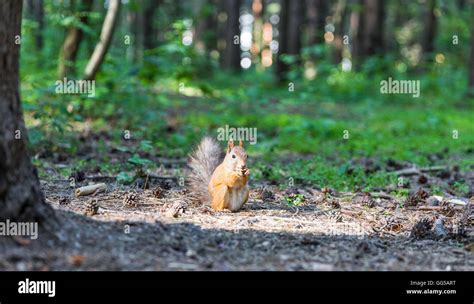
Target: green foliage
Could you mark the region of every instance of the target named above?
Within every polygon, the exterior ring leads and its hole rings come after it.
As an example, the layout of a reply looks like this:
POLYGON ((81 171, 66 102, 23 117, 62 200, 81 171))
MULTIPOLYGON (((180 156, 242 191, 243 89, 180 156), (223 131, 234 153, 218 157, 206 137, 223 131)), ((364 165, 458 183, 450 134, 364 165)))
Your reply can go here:
POLYGON ((286 197, 286 201, 288 205, 293 206, 298 206, 302 205, 305 201, 305 199, 304 195, 300 194, 293 194, 295 195, 288 196, 286 197))
MULTIPOLYGON (((125 22, 119 25, 113 43, 97 77, 95 97, 56 94, 54 90, 60 46, 64 37, 65 27, 78 26, 87 33, 77 63, 79 71, 83 68, 97 39, 103 12, 90 12, 91 23, 87 26, 78 21, 83 12, 75 12, 56 1, 46 1, 47 25, 44 34, 46 45, 40 53, 35 50, 32 34, 38 26, 33 20, 24 20, 21 53, 21 93, 30 142, 35 155, 45 151, 73 155, 81 149, 80 136, 91 133, 85 140, 99 142, 94 160, 102 170, 116 174, 119 182, 129 184, 135 180, 138 171, 152 171, 155 157, 184 158, 204 134, 216 135, 217 128, 226 126, 258 128, 258 144, 246 146, 251 157, 252 179, 283 185, 292 177, 297 185, 327 186, 341 190, 371 190, 397 182, 393 176, 382 170, 371 171, 359 165, 352 165, 352 161, 365 157, 384 162, 389 159, 404 160, 422 166, 441 164, 459 166, 461 170, 473 170, 474 125, 472 119, 472 99, 466 98, 467 60, 469 32, 469 12, 461 12, 457 17, 450 3, 439 19, 440 24, 436 44, 436 52, 444 56, 445 62, 421 61, 416 64, 399 51, 390 51, 380 56, 372 56, 356 69, 346 71, 332 61, 332 45, 327 43, 305 47, 300 56, 282 55, 283 61, 292 65, 288 75, 296 89, 290 93, 287 85, 276 85, 272 69, 263 70, 252 68, 236 74, 219 70, 217 58, 198 51, 193 45, 185 46, 182 42, 183 35, 194 27, 193 21, 175 12, 174 1, 164 1, 155 24, 160 30, 158 47, 144 51, 143 58, 133 58, 133 45, 124 45, 122 36, 131 32, 125 22), (401 94, 389 95, 380 94, 380 81, 388 78, 420 80, 422 93, 419 98, 401 94), (124 129, 131 132, 133 140, 126 142, 123 137, 124 129), (461 43, 453 47, 452 34, 457 34, 461 43), (313 77, 306 77, 308 68, 315 68, 313 77), (429 157, 434 154, 443 154, 437 161, 429 157), (458 130, 459 138, 453 140, 452 131, 458 130), (344 130, 349 131, 349 139, 343 139, 344 130)), ((421 24, 412 20, 419 11, 419 3, 410 3, 406 7, 406 22, 392 33, 396 50, 413 48, 421 24)), ((130 1, 126 9, 136 13, 141 7, 140 1, 130 1)), ((467 194, 466 182, 458 181, 455 186, 457 192, 467 194)), ((199 13, 204 16, 215 10, 213 6, 206 7, 199 13)), ((396 195, 407 195, 401 188, 396 195)), ((361 9, 356 4, 351 9, 361 9)))
POLYGON ((119 183, 127 185, 127 184, 131 184, 134 180, 135 179, 134 176, 127 174, 129 173, 124 172, 120 172, 117 176, 116 179, 119 183))

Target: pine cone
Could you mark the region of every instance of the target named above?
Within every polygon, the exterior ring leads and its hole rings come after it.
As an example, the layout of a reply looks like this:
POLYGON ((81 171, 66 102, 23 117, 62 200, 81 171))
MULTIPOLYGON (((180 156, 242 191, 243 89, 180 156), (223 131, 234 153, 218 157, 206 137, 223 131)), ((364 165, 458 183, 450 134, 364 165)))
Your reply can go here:
POLYGON ((90 199, 86 204, 86 206, 85 215, 90 216, 92 216, 98 214, 99 207, 97 199, 90 199))
POLYGON ((453 205, 446 201, 443 201, 441 204, 441 212, 444 216, 448 217, 452 217, 455 213, 455 209, 454 209, 453 205))
POLYGON ((269 190, 264 186, 263 186, 259 188, 258 188, 255 195, 255 198, 260 199, 264 201, 271 201, 275 199, 273 192, 269 190))
POLYGON ((326 197, 324 198, 323 199, 323 203, 325 203, 331 206, 332 208, 339 209, 341 208, 339 201, 337 199, 330 197, 326 197))
POLYGON ((423 189, 421 188, 415 193, 413 193, 409 194, 409 195, 405 201, 405 206, 416 206, 420 203, 424 203, 427 199, 429 197, 429 193, 423 189))
POLYGON ((125 196, 123 200, 123 205, 127 207, 137 207, 138 205, 138 196, 135 192, 129 191, 125 196))
POLYGON ((60 197, 58 201, 60 205, 66 205, 70 203, 70 199, 68 197, 64 196, 62 197, 60 197))
POLYGON ((411 231, 410 236, 413 237, 417 239, 424 238, 430 235, 431 234, 431 230, 433 226, 433 221, 427 218, 423 218, 423 219, 416 222, 411 231))
POLYGON ((273 201, 275 198, 274 193, 271 191, 265 189, 262 193, 262 200, 265 201, 273 201))
POLYGON ((323 187, 321 190, 322 193, 326 196, 330 195, 334 195, 335 193, 336 192, 332 189, 327 187, 323 187))
POLYGON ((358 196, 356 200, 356 202, 358 202, 363 206, 370 207, 368 208, 373 208, 375 205, 375 201, 372 196, 369 192, 363 192, 362 195, 358 196))
POLYGON ((158 186, 154 188, 152 192, 154 197, 160 199, 165 197, 165 190, 162 188, 158 186))
POLYGON ((418 183, 421 184, 426 184, 428 182, 428 178, 424 175, 420 175, 418 179, 418 183))
POLYGON ((421 188, 416 192, 416 196, 420 199, 418 200, 425 200, 430 196, 428 192, 422 188, 421 188))
POLYGON ((336 222, 342 222, 343 220, 342 214, 341 214, 340 210, 332 210, 328 212, 329 218, 333 219, 336 222))
POLYGON ((181 202, 175 202, 168 211, 169 216, 176 218, 180 215, 184 213, 185 213, 186 209, 185 205, 181 202))

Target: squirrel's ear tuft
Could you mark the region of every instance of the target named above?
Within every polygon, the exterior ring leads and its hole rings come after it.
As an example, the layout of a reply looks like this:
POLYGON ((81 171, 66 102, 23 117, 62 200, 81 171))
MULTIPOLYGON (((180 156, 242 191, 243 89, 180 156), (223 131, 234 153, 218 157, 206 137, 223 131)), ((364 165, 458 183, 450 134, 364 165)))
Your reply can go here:
POLYGON ((239 140, 239 146, 244 147, 244 144, 242 140, 239 140))
POLYGON ((234 141, 231 139, 229 139, 228 144, 227 153, 229 153, 234 147, 234 141))

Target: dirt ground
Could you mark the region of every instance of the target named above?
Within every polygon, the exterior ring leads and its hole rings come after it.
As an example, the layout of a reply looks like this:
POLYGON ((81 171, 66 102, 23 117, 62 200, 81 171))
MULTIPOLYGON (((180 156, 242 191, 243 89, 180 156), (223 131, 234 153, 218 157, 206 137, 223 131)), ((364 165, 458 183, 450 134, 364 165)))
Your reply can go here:
POLYGON ((410 206, 403 206, 398 199, 382 193, 335 193, 328 189, 319 190, 308 188, 280 190, 273 186, 252 185, 251 198, 240 213, 215 212, 208 207, 192 202, 186 190, 169 180, 147 181, 148 189, 131 189, 105 177, 87 178, 79 185, 71 185, 68 180, 53 176, 41 182, 47 203, 54 207, 61 228, 53 237, 43 238, 39 236, 38 240, 2 238, 0 242, 0 270, 7 270, 278 270, 474 270, 474 256, 472 200, 465 200, 466 205, 441 202, 434 204, 422 193, 418 193, 410 206), (106 182, 107 190, 91 196, 74 196, 75 187, 95 182, 106 182), (98 207, 97 214, 84 215, 87 210, 93 210, 94 204, 98 207))

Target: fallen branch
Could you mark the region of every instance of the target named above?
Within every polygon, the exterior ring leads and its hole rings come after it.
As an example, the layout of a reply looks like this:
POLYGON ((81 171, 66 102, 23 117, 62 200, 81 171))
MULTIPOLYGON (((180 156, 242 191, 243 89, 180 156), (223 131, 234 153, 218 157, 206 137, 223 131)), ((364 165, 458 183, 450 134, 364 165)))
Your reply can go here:
MULTIPOLYGON (((86 179, 89 180, 97 182, 101 181, 106 182, 112 182, 116 181, 116 176, 102 175, 95 175, 93 176, 86 176, 86 179)), ((147 182, 158 181, 162 181, 171 180, 175 182, 179 181, 178 180, 178 177, 172 176, 161 176, 153 175, 149 174, 151 175, 147 175, 147 182)))
POLYGON ((390 172, 388 173, 398 175, 407 176, 420 175, 423 173, 434 172, 441 171, 447 169, 447 167, 445 166, 432 166, 434 167, 418 168, 414 167, 390 172))
POLYGON ((105 191, 107 187, 105 183, 98 183, 100 184, 95 184, 82 187, 76 189, 75 192, 76 197, 83 196, 84 196, 97 193, 101 191, 105 191))

